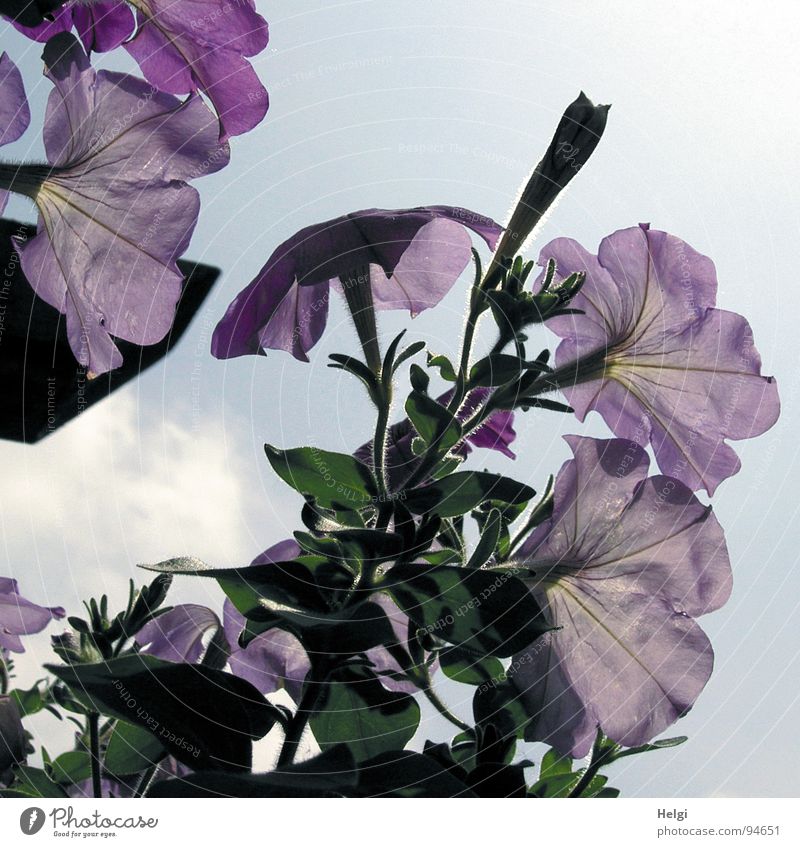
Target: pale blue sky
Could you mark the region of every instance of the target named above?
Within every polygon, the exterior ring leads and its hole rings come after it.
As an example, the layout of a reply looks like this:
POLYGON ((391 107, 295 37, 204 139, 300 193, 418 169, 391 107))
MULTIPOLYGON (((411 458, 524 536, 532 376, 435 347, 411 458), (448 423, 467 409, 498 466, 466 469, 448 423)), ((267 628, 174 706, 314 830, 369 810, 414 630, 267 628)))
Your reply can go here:
MULTIPOLYGON (((781 422, 761 439, 737 445, 745 468, 715 495, 714 506, 727 535, 737 585, 729 605, 701 622, 715 644, 718 668, 693 711, 672 733, 691 736, 685 747, 619 763, 611 778, 628 796, 797 795, 798 645, 796 620, 800 583, 797 566, 798 378, 796 257, 798 241, 797 79, 800 18, 793 3, 689 2, 664 3, 425 0, 344 2, 257 0, 273 32, 270 47, 255 63, 273 99, 266 123, 234 142, 231 167, 198 183, 205 203, 188 257, 221 266, 224 276, 182 343, 166 362, 37 447, 0 444, 0 574, 17 576, 30 597, 75 608, 86 593, 107 590, 120 599, 135 564, 189 552, 218 564, 240 564, 296 528, 297 499, 268 475, 262 444, 313 444, 348 451, 369 437, 368 408, 354 385, 325 367, 326 354, 353 344, 342 308, 335 307, 325 339, 304 366, 285 355, 217 362, 207 353, 210 331, 232 297, 247 284, 277 244, 304 225, 356 209, 442 203, 465 206, 502 220, 522 180, 543 150, 562 110, 582 88, 595 101, 613 103, 604 141, 545 224, 531 253, 552 237, 568 234, 593 249, 606 233, 644 220, 674 233, 715 260, 720 280, 719 305, 748 315, 767 372, 777 375, 783 402, 781 422)), ((493 457, 489 463, 539 487, 567 456, 564 431, 604 435, 603 424, 542 415, 520 420, 517 465, 493 457)), ((23 70, 35 117, 29 134, 3 153, 18 158, 41 155, 40 126, 49 83, 41 79, 40 49, 2 24, 2 48, 23 70)), ((436 310, 415 320, 411 332, 444 352, 456 349, 466 280, 436 310)), ((185 580, 174 595, 219 605, 219 594, 185 580)), ((467 708, 467 690, 454 686, 446 691, 456 708, 467 708)), ((102 58, 103 66, 134 68, 120 51, 102 58)), ((15 199, 8 212, 32 220, 32 210, 15 199)), ((38 640, 29 659, 46 659, 38 640)), ((432 736, 442 727, 433 718, 426 728, 432 736)), ((403 323, 392 315, 386 331, 403 323)))

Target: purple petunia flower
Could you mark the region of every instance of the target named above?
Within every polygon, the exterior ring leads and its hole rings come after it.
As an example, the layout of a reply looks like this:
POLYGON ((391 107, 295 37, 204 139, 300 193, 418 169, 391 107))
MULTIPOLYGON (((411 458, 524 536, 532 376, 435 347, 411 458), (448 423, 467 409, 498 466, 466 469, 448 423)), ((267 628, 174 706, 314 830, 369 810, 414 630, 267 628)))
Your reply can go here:
POLYGON ((187 94, 200 90, 209 97, 219 116, 221 141, 251 130, 263 120, 269 105, 267 92, 247 59, 262 52, 268 44, 268 28, 264 19, 256 12, 254 0, 237 0, 233 4, 223 0, 130 0, 129 4, 115 0, 75 0, 60 7, 54 14, 54 20, 35 27, 26 27, 14 22, 17 29, 37 41, 46 41, 58 33, 77 30, 87 51, 105 52, 122 44, 139 64, 147 80, 162 91, 173 94, 187 94))
POLYGON ((199 195, 186 181, 223 168, 229 160, 229 146, 219 144, 215 117, 196 94, 183 101, 157 91, 138 78, 105 71, 95 72, 74 36, 62 32, 45 45, 46 73, 56 86, 49 99, 43 137, 50 166, 0 166, 0 186, 32 197, 40 213, 37 236, 18 246, 24 273, 38 295, 65 315, 69 343, 78 361, 96 375, 120 366, 122 359, 111 335, 143 346, 160 341, 172 326, 183 278, 175 262, 187 247, 199 213, 199 195))
MULTIPOLYGON (((421 458, 412 451, 412 443, 417 434, 410 420, 406 419, 390 426, 387 433, 385 459, 389 489, 396 492, 410 476, 421 458)), ((491 415, 479 428, 467 436, 451 451, 465 458, 471 453, 473 446, 485 449, 493 449, 512 459, 516 457, 510 447, 517 435, 513 428, 514 416, 512 412, 500 410, 491 415)), ((462 423, 472 416, 484 402, 492 391, 488 388, 477 388, 469 393, 456 414, 457 419, 462 423)), ((355 451, 354 456, 369 467, 373 467, 373 441, 368 441, 355 451)), ((445 406, 452 397, 452 389, 436 399, 445 406)))
POLYGON ((585 313, 554 318, 546 324, 564 339, 556 352, 557 372, 553 377, 582 421, 591 409, 599 412, 616 436, 652 444, 660 468, 695 490, 703 487, 712 495, 719 483, 739 470, 740 461, 725 439, 744 439, 761 434, 776 422, 780 405, 774 378, 760 376, 761 362, 747 321, 739 315, 714 308, 717 284, 713 263, 677 238, 644 225, 618 231, 602 241, 596 257, 570 239, 557 239, 543 248, 538 263, 556 260, 558 278, 585 269, 586 283, 571 304, 585 313))
MULTIPOLYGON (((245 620, 228 598, 224 603, 223 618, 225 633, 232 652, 229 660, 231 672, 248 681, 264 694, 272 693, 283 686, 295 701, 299 701, 303 683, 310 667, 309 659, 301 642, 291 633, 276 628, 255 637, 245 648, 240 647, 238 639, 245 625, 245 620)), ((300 546, 290 539, 273 545, 253 560, 252 565, 259 565, 291 560, 301 554, 300 546)))
POLYGON ((241 0, 231 3, 226 0, 131 0, 137 11, 138 30, 135 37, 124 46, 138 62, 146 78, 160 89, 177 95, 202 90, 214 104, 222 127, 221 140, 248 132, 263 120, 269 105, 267 92, 247 59, 262 52, 268 44, 268 25, 255 10, 254 0, 241 0))
MULTIPOLYGON (((22 78, 18 69, 5 52, 0 57, 0 147, 9 144, 19 139, 28 127, 30 122, 30 112, 22 78)), ((4 211, 7 201, 7 192, 0 188, 0 215, 4 211)))
POLYGON ((253 282, 236 297, 213 333, 212 354, 220 359, 259 353, 266 349, 283 349, 302 361, 308 361, 307 354, 321 336, 327 320, 330 285, 342 292, 340 279, 350 280, 354 274, 368 275, 375 309, 407 309, 413 316, 439 302, 462 273, 471 258, 471 242, 466 229, 479 234, 493 250, 502 229, 494 221, 464 209, 441 205, 394 211, 375 209, 363 210, 305 228, 278 247, 253 282))
POLYGON ((510 672, 532 721, 525 736, 530 740, 546 741, 563 753, 582 758, 589 751, 598 726, 610 739, 627 746, 642 744, 656 736, 690 709, 711 675, 714 654, 708 639, 693 618, 721 607, 730 595, 732 577, 723 531, 714 517, 679 480, 665 476, 647 477, 649 458, 636 443, 621 439, 603 440, 566 436, 575 457, 563 465, 555 482, 553 515, 522 544, 510 564, 534 570, 529 585, 554 626, 559 627, 513 658, 510 672))
POLYGON ((74 28, 78 33, 87 52, 107 52, 119 46, 133 33, 135 21, 131 8, 120 0, 108 0, 108 2, 68 2, 53 12, 53 20, 44 22, 34 27, 26 27, 15 21, 11 21, 15 28, 32 39, 43 43, 61 32, 69 32, 74 28))
POLYGON ((51 620, 64 618, 65 610, 59 607, 47 608, 35 604, 20 596, 17 581, 9 578, 0 578, 0 648, 19 653, 25 652, 19 636, 35 634, 43 630, 51 620))
POLYGON ((198 661, 205 650, 205 637, 220 629, 221 625, 219 618, 214 612, 203 606, 195 604, 183 604, 175 607, 146 624, 136 635, 136 641, 145 653, 167 661, 188 663, 192 664, 198 661))

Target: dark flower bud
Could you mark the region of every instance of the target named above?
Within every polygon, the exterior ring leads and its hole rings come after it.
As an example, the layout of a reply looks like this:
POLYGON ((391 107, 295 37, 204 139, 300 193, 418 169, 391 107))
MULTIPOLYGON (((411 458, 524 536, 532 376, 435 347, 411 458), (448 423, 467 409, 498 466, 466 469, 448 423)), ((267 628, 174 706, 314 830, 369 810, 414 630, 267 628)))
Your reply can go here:
POLYGON ((602 137, 607 122, 608 105, 594 105, 583 92, 564 112, 549 147, 527 182, 496 252, 496 262, 517 255, 528 237, 560 193, 588 160, 602 137))

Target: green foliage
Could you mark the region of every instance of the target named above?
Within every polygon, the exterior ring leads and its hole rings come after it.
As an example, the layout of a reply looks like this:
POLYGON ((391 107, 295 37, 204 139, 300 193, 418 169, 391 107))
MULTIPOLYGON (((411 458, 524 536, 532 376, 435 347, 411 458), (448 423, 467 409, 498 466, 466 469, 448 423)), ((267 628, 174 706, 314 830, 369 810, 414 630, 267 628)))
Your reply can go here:
POLYGON ((378 494, 373 474, 364 464, 351 456, 310 447, 282 450, 266 445, 265 450, 270 464, 277 475, 288 485, 305 496, 312 497, 318 506, 331 509, 358 509, 377 502, 378 494))
POLYGON ((440 665, 446 676, 458 682, 470 685, 481 685, 490 681, 500 679, 504 676, 504 668, 501 662, 494 656, 476 656, 458 648, 448 648, 442 650, 439 654, 440 665))
POLYGON ((264 737, 280 715, 251 684, 231 674, 198 666, 165 662, 149 656, 134 654, 98 664, 45 667, 70 688, 74 696, 90 710, 132 723, 149 731, 180 761, 193 767, 241 770, 250 767, 253 740, 264 737))
POLYGON ((349 666, 333 672, 324 687, 322 696, 310 721, 310 725, 316 739, 323 751, 342 743, 347 745, 357 763, 394 749, 402 749, 415 733, 420 721, 420 709, 416 700, 408 694, 388 691, 374 674, 366 669, 349 666))
POLYGON ((434 445, 438 450, 445 452, 451 449, 460 441, 462 434, 461 425, 452 413, 434 399, 419 391, 412 391, 404 405, 409 418, 426 446, 434 445))
POLYGON ((417 565, 398 565, 390 570, 386 576, 385 589, 403 610, 425 633, 479 655, 509 656, 529 645, 550 628, 543 618, 537 603, 525 585, 513 576, 455 567, 430 567, 422 569, 417 565))
POLYGON ((116 777, 129 776, 144 771, 164 758, 168 754, 163 744, 148 730, 122 720, 116 722, 107 744, 103 763, 107 772, 116 777))
POLYGON ((483 503, 493 501, 510 504, 526 503, 535 496, 535 491, 527 485, 499 475, 483 472, 466 471, 454 473, 439 480, 408 492, 404 504, 412 513, 419 514, 433 512, 444 518, 460 516, 468 513, 483 503))

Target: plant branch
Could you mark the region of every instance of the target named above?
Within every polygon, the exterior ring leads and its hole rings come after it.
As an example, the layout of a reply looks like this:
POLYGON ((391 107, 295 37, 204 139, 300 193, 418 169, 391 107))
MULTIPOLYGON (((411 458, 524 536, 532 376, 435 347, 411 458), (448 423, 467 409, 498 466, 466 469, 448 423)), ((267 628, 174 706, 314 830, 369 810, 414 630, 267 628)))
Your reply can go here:
POLYGON ((452 713, 443 701, 439 697, 433 689, 429 674, 427 681, 422 690, 428 700, 442 716, 462 731, 469 731, 471 727, 452 713))
POLYGON ((91 712, 88 716, 88 720, 90 740, 90 752, 93 795, 96 798, 102 798, 101 762, 100 757, 99 724, 99 714, 95 712, 91 712))
POLYGON ((324 692, 324 684, 327 677, 327 667, 320 663, 318 657, 313 657, 311 667, 305 683, 303 693, 295 713, 287 726, 284 740, 277 763, 278 768, 290 765, 294 762, 301 740, 311 716, 314 714, 324 692))

